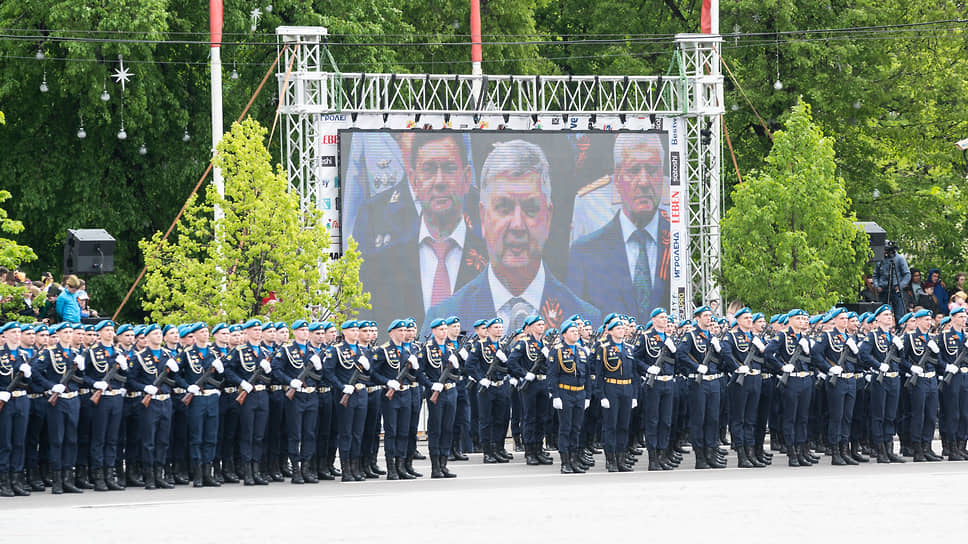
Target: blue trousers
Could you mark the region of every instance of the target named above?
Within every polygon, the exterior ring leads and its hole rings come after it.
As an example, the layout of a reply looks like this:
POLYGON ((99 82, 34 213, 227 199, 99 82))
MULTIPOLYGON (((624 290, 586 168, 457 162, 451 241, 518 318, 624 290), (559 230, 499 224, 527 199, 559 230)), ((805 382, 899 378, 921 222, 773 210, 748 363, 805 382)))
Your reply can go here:
POLYGON ((165 463, 170 437, 172 408, 170 399, 164 400, 158 400, 152 399, 147 408, 139 404, 140 412, 140 430, 142 461, 146 467, 165 463))
POLYGON ((963 374, 959 372, 953 376, 951 383, 945 385, 941 392, 942 420, 942 428, 944 436, 949 440, 963 440, 960 435, 961 429, 968 421, 961 421, 968 418, 968 398, 965 385, 968 374, 963 374))
POLYGON ((318 407, 318 393, 310 393, 296 392, 291 400, 287 399, 285 406, 285 420, 287 428, 287 447, 290 460, 294 463, 300 461, 305 463, 310 461, 315 454, 317 445, 316 430, 319 412, 318 407))
MULTIPOLYGON (((771 428, 776 429, 778 435, 780 426, 775 419, 776 409, 774 399, 776 395, 776 390, 777 378, 770 376, 763 376, 761 380, 762 383, 758 403, 756 421, 754 432, 754 446, 761 446, 765 440, 765 436, 768 424, 771 428)), ((772 440, 774 435, 770 435, 772 440)))
POLYGON ((267 391, 251 391, 240 408, 239 427, 239 446, 241 458, 244 463, 261 461, 264 451, 266 430, 268 421, 269 400, 267 391))
POLYGON ((142 406, 140 403, 140 397, 133 398, 125 398, 123 402, 121 432, 125 449, 124 454, 124 459, 127 466, 131 466, 136 463, 140 463, 142 459, 142 448, 140 428, 140 423, 142 406))
POLYGON ((30 402, 26 396, 11 398, 6 402, 0 415, 0 473, 15 472, 21 472, 24 468, 26 452, 26 436, 30 413, 30 402))
POLYGON ((77 429, 77 451, 75 464, 78 466, 90 466, 91 437, 93 425, 93 414, 95 406, 91 400, 91 393, 79 395, 80 401, 77 429))
POLYGON ((644 398, 645 409, 643 414, 645 438, 648 448, 655 449, 665 449, 669 447, 673 413, 673 403, 675 395, 675 381, 660 381, 656 380, 650 389, 647 385, 643 388, 645 393, 644 398))
POLYGON ((92 406, 93 425, 90 442, 90 467, 95 468, 107 468, 116 466, 118 444, 123 408, 123 398, 119 395, 114 396, 102 396, 97 404, 92 406))
POLYGON ((581 391, 573 391, 559 390, 554 393, 562 400, 563 408, 558 411, 558 451, 564 454, 578 451, 580 447, 579 439, 584 418, 584 407, 585 393, 581 391))
POLYGON ((760 375, 747 375, 742 386, 735 381, 729 385, 728 391, 729 403, 730 428, 733 439, 733 444, 737 446, 752 447, 756 444, 755 432, 759 406, 759 399, 762 388, 762 379, 760 375))
POLYGON ((340 393, 332 391, 322 393, 317 393, 317 424, 315 436, 317 441, 316 448, 317 458, 321 461, 327 457, 330 450, 330 445, 336 402, 333 396, 340 393))
POLYGON ((409 431, 411 420, 412 408, 411 389, 405 391, 396 391, 392 399, 388 399, 383 395, 381 402, 381 408, 383 417, 385 454, 389 457, 406 457, 408 452, 409 431))
POLYGON ((522 431, 523 443, 528 444, 540 444, 543 440, 545 424, 551 408, 547 385, 547 381, 535 381, 527 386, 525 390, 519 393, 521 402, 523 426, 522 431))
MULTIPOLYGON (((468 433, 470 435, 472 443, 477 442, 481 442, 479 412, 480 402, 478 397, 479 389, 477 382, 468 380, 467 388, 468 418, 469 422, 468 433)), ((472 451, 470 448, 466 451, 472 451)))
POLYGON ((453 433, 455 449, 462 452, 467 451, 472 451, 473 447, 470 435, 470 409, 469 396, 465 382, 466 380, 462 378, 457 388, 457 395, 455 421, 453 433))
POLYGON ((385 389, 377 389, 368 393, 367 409, 362 440, 362 450, 364 455, 375 458, 378 453, 380 438, 381 408, 382 400, 386 392, 385 389))
POLYGON ((48 408, 48 404, 46 399, 42 394, 39 398, 29 399, 29 420, 26 438, 26 465, 31 468, 36 468, 42 463, 46 463, 48 459, 48 450, 46 428, 46 423, 48 408))
POLYGON ((411 454, 415 453, 417 449, 416 444, 419 420, 422 404, 424 399, 422 386, 417 384, 410 390, 411 396, 411 412, 407 444, 407 452, 411 454))
POLYGON ((877 382, 876 377, 871 384, 871 399, 870 403, 871 423, 871 433, 873 441, 877 443, 892 441, 895 434, 896 420, 899 402, 900 378, 896 377, 892 378, 884 377, 881 383, 877 382))
POLYGON ((910 388, 911 402, 910 439, 914 442, 929 442, 933 440, 935 428, 937 423, 938 403, 938 386, 936 377, 928 378, 920 377, 917 384, 910 388))
POLYGON ((429 455, 438 456, 448 454, 453 438, 454 421, 457 405, 457 392, 456 387, 440 392, 436 403, 428 402, 428 424, 427 426, 429 455))
POLYGON ((170 438, 167 456, 167 462, 172 463, 179 462, 188 464, 189 460, 189 434, 187 408, 181 401, 183 394, 173 395, 171 400, 172 404, 172 413, 170 431, 170 438))
POLYGON ((604 396, 609 402, 609 409, 602 409, 603 423, 603 446, 605 451, 610 454, 624 452, 628 442, 628 433, 631 410, 631 404, 635 390, 632 384, 628 385, 604 384, 604 396))
POLYGON ((785 443, 789 446, 796 446, 806 444, 809 439, 808 428, 808 422, 812 397, 814 389, 814 377, 796 377, 790 376, 785 386, 780 388, 783 406, 783 431, 785 443))
MULTIPOLYGON (((337 405, 338 431, 338 447, 341 461, 349 462, 352 458, 362 457, 362 437, 366 414, 367 404, 367 395, 365 390, 356 390, 349 398, 347 406, 337 405)), ((341 392, 337 390, 336 394, 342 396, 341 392)))
POLYGON ((77 429, 80 407, 80 399, 76 397, 69 399, 59 399, 56 406, 49 406, 47 416, 50 465, 52 470, 61 470, 74 468, 77 456, 77 429))
POLYGON ((835 386, 831 385, 829 377, 826 385, 828 414, 827 437, 829 444, 835 444, 849 442, 852 417, 856 398, 856 383, 855 378, 848 378, 839 377, 835 386))
POLYGON ((218 408, 219 412, 218 423, 218 438, 217 455, 219 459, 224 460, 236 458, 239 439, 239 426, 241 409, 240 405, 236 402, 236 393, 223 393, 218 398, 218 408))
POLYGON ((219 426, 219 395, 203 396, 199 395, 193 397, 191 402, 187 408, 187 414, 189 453, 192 464, 202 464, 211 463, 215 460, 219 426))
POLYGON ((517 390, 517 386, 511 386, 509 387, 511 403, 510 404, 510 427, 512 436, 521 436, 522 434, 523 415, 522 398, 521 392, 517 390))
POLYGON ((703 448, 710 448, 718 445, 719 423, 721 396, 721 387, 720 380, 703 381, 698 383, 694 380, 689 380, 689 416, 690 438, 694 447, 703 448))
POLYGON ((486 388, 481 387, 478 391, 478 400, 479 436, 482 443, 503 443, 506 437, 510 405, 510 397, 509 384, 506 382, 499 386, 492 385, 486 388))
POLYGON ((285 435, 288 429, 288 425, 284 418, 288 416, 287 401, 285 394, 285 387, 281 388, 277 386, 277 390, 271 390, 269 393, 269 407, 267 421, 264 455, 275 458, 279 458, 286 453, 287 442, 285 435))

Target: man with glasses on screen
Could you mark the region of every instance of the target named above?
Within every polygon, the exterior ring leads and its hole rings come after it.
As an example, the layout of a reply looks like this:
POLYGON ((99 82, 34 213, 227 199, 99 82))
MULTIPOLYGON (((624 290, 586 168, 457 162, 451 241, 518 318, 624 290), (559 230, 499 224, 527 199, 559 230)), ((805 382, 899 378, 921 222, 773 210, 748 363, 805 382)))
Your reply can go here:
POLYGON ((574 243, 570 250, 567 284, 577 294, 597 307, 636 317, 639 321, 647 321, 650 310, 668 304, 669 240, 669 219, 660 207, 666 187, 665 153, 659 133, 621 133, 616 138, 614 148, 614 182, 623 206, 606 225, 574 243))
POLYGON ((473 280, 444 302, 431 308, 424 323, 436 318, 456 315, 468 320, 497 315, 513 330, 521 326, 525 317, 532 314, 540 314, 555 327, 562 322, 563 317, 577 313, 598 322, 601 315, 597 309, 579 298, 551 274, 543 262, 543 249, 548 238, 553 210, 551 195, 550 167, 544 152, 537 145, 518 139, 499 144, 487 157, 482 168, 480 208, 481 226, 489 257, 488 267, 473 280))
POLYGON ((373 252, 365 256, 361 272, 364 287, 370 292, 380 315, 413 315, 421 321, 426 310, 444 300, 479 273, 486 263, 486 252, 483 241, 469 226, 464 214, 464 199, 471 187, 472 169, 467 163, 464 135, 421 130, 413 136, 408 173, 412 194, 396 189, 386 197, 386 216, 381 218, 360 216, 366 223, 358 223, 356 232, 367 231, 376 234, 363 235, 379 239, 373 252), (408 210, 416 209, 412 218, 407 218, 408 210), (414 227, 405 226, 409 221, 414 227))

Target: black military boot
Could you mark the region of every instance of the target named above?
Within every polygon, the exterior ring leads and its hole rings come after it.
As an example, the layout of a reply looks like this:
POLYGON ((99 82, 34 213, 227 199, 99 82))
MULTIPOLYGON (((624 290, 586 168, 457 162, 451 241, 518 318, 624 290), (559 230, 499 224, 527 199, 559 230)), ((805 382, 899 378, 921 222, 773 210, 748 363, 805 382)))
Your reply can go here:
POLYGON ((744 447, 737 447, 738 467, 741 468, 754 468, 754 466, 748 458, 744 447))
POLYGON ((203 474, 203 469, 201 463, 195 463, 191 465, 192 475, 192 483, 193 487, 198 488, 204 487, 203 474))
POLYGON ((351 471, 353 476, 356 481, 365 481, 366 477, 362 470, 362 458, 356 457, 351 460, 351 471))
POLYGON ((252 461, 253 474, 253 478, 256 485, 268 485, 269 481, 266 477, 266 475, 262 473, 260 463, 256 461, 252 461))
POLYGON ((52 494, 57 495, 64 493, 62 471, 51 471, 51 482, 52 494))
POLYGON ((726 468, 726 459, 718 455, 716 447, 711 447, 706 449, 706 455, 707 461, 711 467, 715 469, 719 469, 726 468))
POLYGON ((143 475, 141 481, 144 483, 142 484, 146 490, 153 490, 157 489, 153 468, 149 466, 144 466, 142 469, 143 475))
POLYGON ((394 457, 386 456, 385 460, 387 468, 387 472, 386 477, 387 480, 396 480, 400 479, 397 470, 396 461, 394 457))
POLYGON ((851 453, 847 443, 846 442, 833 446, 839 450, 841 457, 847 465, 856 465, 860 464, 851 456, 851 453))
MULTIPOLYGON (((234 458, 230 457, 223 460, 222 476, 225 483, 239 483, 240 479, 237 472, 234 458)), ((250 486, 255 484, 246 484, 250 486)))
POLYGON ((50 465, 46 463, 40 463, 39 466, 40 475, 45 487, 51 487, 53 482, 50 465))
POLYGON ((406 458, 406 464, 405 462, 406 471, 415 477, 419 478, 423 476, 422 474, 415 471, 413 467, 413 460, 416 458, 412 455, 406 458))
POLYGON ((568 455, 569 463, 574 473, 582 474, 587 472, 588 468, 580 463, 580 455, 577 449, 572 449, 568 455))
POLYGON ((276 456, 270 456, 268 466, 268 473, 269 479, 273 482, 280 482, 284 481, 284 475, 281 467, 284 462, 280 460, 280 458, 276 456))
POLYGON ((701 448, 695 447, 693 448, 695 455, 696 460, 695 467, 697 469, 707 469, 711 468, 708 463, 707 458, 706 460, 705 450, 701 448))
POLYGON ((731 443, 728 438, 728 433, 726 432, 726 428, 721 428, 719 432, 719 443, 728 447, 731 443))
POLYGON ((312 460, 300 462, 297 468, 295 461, 292 465, 292 473, 294 478, 298 467, 303 479, 306 484, 316 484, 320 482, 316 475, 316 470, 313 466, 312 460))
POLYGON ((82 493, 83 491, 75 485, 75 474, 73 469, 68 469, 63 471, 63 491, 66 493, 82 493))
POLYGON ((46 489, 43 481, 39 467, 32 467, 27 469, 28 473, 28 478, 31 491, 38 492, 42 492, 46 489))
POLYGON ((956 441, 952 440, 948 441, 949 446, 948 461, 960 461, 965 460, 956 444, 956 441))
POLYGON ((560 458, 560 474, 572 474, 576 472, 570 463, 570 454, 563 452, 559 452, 560 458))
POLYGON ((440 464, 439 457, 431 454, 431 467, 432 465, 431 478, 436 479, 444 478, 444 476, 440 469, 440 464))
POLYGON ((370 470, 377 475, 377 477, 381 476, 386 474, 386 471, 381 468, 378 464, 377 460, 378 454, 373 452, 370 457, 370 470))
POLYGON ((105 483, 109 490, 113 491, 124 490, 122 483, 118 480, 118 472, 115 467, 111 467, 106 470, 105 483))
POLYGON ((647 471, 659 471, 663 470, 659 462, 659 455, 655 448, 647 447, 648 459, 648 464, 647 471))
POLYGON ((843 466, 848 464, 846 460, 842 457, 840 448, 836 445, 831 445, 830 450, 831 464, 837 466, 843 466))
POLYGON ((335 477, 341 477, 342 474, 340 470, 336 468, 335 463, 335 453, 328 455, 328 468, 330 473, 335 477))
POLYGON ((11 473, 11 486, 16 496, 30 496, 31 492, 29 486, 26 482, 24 471, 13 473, 11 473))
POLYGON ((304 479, 301 465, 299 461, 293 461, 292 465, 292 469, 291 483, 294 484, 300 485, 305 483, 305 479, 304 479))
MULTIPOLYGON (((120 490, 124 490, 126 486, 125 476, 125 463, 122 461, 118 461, 111 474, 113 474, 114 480, 120 490)), ((109 487, 113 490, 110 483, 108 483, 109 487)))
POLYGON ((15 494, 12 488, 11 477, 10 472, 0 472, 0 497, 14 497, 15 494))
POLYGON ((202 465, 202 478, 204 487, 220 487, 220 483, 215 476, 213 467, 212 463, 206 463, 202 465))
POLYGON ((513 452, 524 452, 524 445, 522 440, 522 436, 520 434, 516 435, 513 435, 513 452))
POLYGON ((851 457, 856 461, 860 463, 866 463, 870 461, 869 457, 864 455, 860 448, 860 444, 855 440, 851 440, 849 452, 851 457))
POLYGON ((927 460, 931 462, 941 461, 944 459, 933 452, 933 451, 931 442, 924 442, 922 445, 922 450, 923 454, 927 460))
POLYGON ((394 458, 396 470, 396 472, 400 480, 412 480, 417 478, 409 473, 406 469, 406 463, 404 458, 400 457, 394 458))
POLYGON ((483 450, 483 464, 495 464, 500 462, 497 457, 494 456, 491 443, 485 442, 482 444, 483 450))
POLYGON ((410 456, 414 459, 419 460, 425 460, 428 458, 418 450, 416 448, 411 454, 410 456))
POLYGON ((804 459, 802 457, 797 447, 790 445, 787 450, 788 462, 788 466, 793 467, 810 466, 810 463, 804 459))
POLYGON ((505 449, 504 441, 500 441, 494 444, 494 452, 496 457, 504 460, 500 462, 508 462, 513 460, 513 454, 509 452, 505 449))
MULTIPOLYGON (((174 474, 175 472, 172 464, 162 464, 162 474, 164 479, 167 484, 173 487, 176 485, 174 474)), ((160 489, 162 487, 159 485, 160 489)), ((158 479, 156 476, 156 480, 158 479)))
POLYGON ((173 481, 175 485, 186 485, 191 481, 188 474, 188 465, 183 461, 180 461, 173 463, 173 470, 171 473, 172 478, 169 480, 169 484, 173 481))
POLYGON ((606 468, 607 472, 618 472, 617 460, 615 454, 607 452, 605 454, 606 464, 606 468))
POLYGON ((254 476, 253 466, 251 462, 243 462, 243 472, 242 481, 245 486, 256 486, 254 476))
POLYGON ((923 452, 922 447, 920 443, 912 443, 910 449, 912 450, 913 458, 913 462, 927 462, 928 460, 923 452))
POLYGON ((533 452, 535 456, 541 465, 553 465, 553 460, 552 456, 545 452, 540 442, 533 444, 534 452, 533 452))
POLYGON ((89 477, 88 466, 77 466, 75 473, 75 487, 82 489, 93 489, 94 486, 89 477))
POLYGON ((372 465, 374 464, 369 457, 363 457, 362 464, 361 468, 364 475, 368 479, 376 479, 381 475, 372 470, 372 465))
POLYGON ((155 478, 157 487, 161 489, 173 489, 174 485, 165 477, 164 464, 157 464, 154 468, 155 478))
POLYGON ((93 484, 95 491, 108 491, 108 488, 104 478, 104 473, 103 469, 98 468, 91 471, 93 484))
POLYGON ((535 452, 535 444, 525 444, 524 449, 526 465, 532 466, 536 466, 540 464, 535 452))
POLYGON ((767 466, 767 464, 758 459, 753 450, 753 447, 749 446, 737 446, 737 449, 741 449, 745 451, 748 461, 752 464, 754 468, 763 468, 767 466))
POLYGON ((279 455, 279 467, 281 474, 283 478, 290 478, 293 476, 294 468, 290 463, 290 461, 286 455, 279 455))
POLYGON ((883 463, 891 463, 890 459, 888 456, 885 444, 884 442, 875 444, 876 456, 876 462, 880 464, 883 463))
POLYGON ((341 482, 353 482, 358 481, 354 478, 351 466, 351 461, 348 459, 343 459, 341 456, 340 460, 341 476, 341 482))
POLYGON ((443 473, 445 478, 456 478, 457 476, 456 474, 449 471, 447 467, 448 459, 446 455, 439 455, 441 471, 443 473))
POLYGON ((455 442, 451 447, 449 460, 456 461, 467 461, 469 458, 460 450, 459 445, 455 442))
POLYGON ((671 449, 667 448, 657 450, 659 455, 658 460, 659 467, 663 470, 672 470, 679 467, 680 461, 674 457, 671 449))

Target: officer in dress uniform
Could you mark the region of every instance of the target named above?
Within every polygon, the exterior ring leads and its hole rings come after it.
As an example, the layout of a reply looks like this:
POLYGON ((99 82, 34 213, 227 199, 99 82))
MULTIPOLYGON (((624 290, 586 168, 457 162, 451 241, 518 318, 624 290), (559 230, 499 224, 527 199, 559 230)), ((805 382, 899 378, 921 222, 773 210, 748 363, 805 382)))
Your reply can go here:
POLYGON ((461 322, 457 316, 449 316, 445 321, 448 328, 448 335, 447 342, 449 351, 458 357, 458 362, 462 367, 456 378, 457 392, 455 419, 451 449, 448 460, 455 461, 465 461, 469 458, 464 454, 465 449, 470 452, 473 448, 469 433, 470 423, 470 407, 469 403, 467 371, 465 366, 467 351, 463 347, 461 337, 461 322))
POLYGON ((292 325, 293 343, 279 346, 272 359, 273 379, 278 384, 284 384, 288 389, 282 394, 286 400, 286 409, 285 420, 287 427, 288 454, 292 467, 291 484, 319 483, 311 462, 316 453, 316 431, 319 412, 317 387, 321 380, 322 358, 309 348, 309 324, 304 320, 297 320, 292 325))
POLYGON ((916 327, 915 332, 905 337, 905 348, 901 368, 911 376, 905 387, 910 390, 910 439, 915 462, 938 461, 942 459, 934 453, 931 445, 937 421, 938 403, 938 384, 936 375, 939 370, 938 356, 940 349, 932 335, 928 334, 932 325, 932 316, 930 310, 920 310, 911 315, 916 327))
MULTIPOLYGON (((378 466, 377 459, 379 453, 381 422, 382 417, 381 404, 386 387, 378 384, 370 384, 367 388, 367 408, 362 441, 363 458, 362 465, 364 475, 368 478, 377 478, 387 473, 378 466)), ((361 321, 361 334, 359 344, 365 356, 372 361, 372 355, 378 334, 377 323, 373 321, 361 321)))
MULTIPOLYGON (((331 471, 331 463, 329 459, 330 439, 332 431, 334 408, 336 401, 333 397, 336 393, 325 377, 321 376, 317 388, 316 404, 317 414, 315 434, 316 440, 315 454, 310 463, 310 469, 314 470, 317 480, 333 481, 336 475, 331 471)), ((327 345, 326 338, 327 330, 335 329, 331 322, 310 322, 307 328, 309 335, 306 355, 311 359, 316 355, 321 361, 326 357, 327 345)))
POLYGON ((526 463, 532 465, 552 464, 552 459, 541 449, 545 423, 549 416, 550 406, 549 391, 547 381, 547 359, 548 349, 543 343, 546 324, 541 315, 532 315, 525 318, 523 325, 526 336, 515 343, 508 358, 508 367, 510 372, 523 386, 521 397, 523 416, 523 441, 526 463))
MULTIPOLYGON (((170 429, 169 445, 167 451, 165 478, 170 485, 184 485, 189 483, 188 470, 189 456, 187 410, 181 400, 185 392, 184 388, 176 383, 172 388, 172 413, 170 429)), ((169 325, 162 326, 163 340, 162 349, 165 355, 177 361, 181 352, 195 341, 190 324, 182 324, 177 326, 169 325)))
POLYGON ((478 402, 479 434, 484 454, 483 463, 505 463, 510 461, 510 454, 505 453, 503 446, 506 434, 510 402, 509 384, 506 365, 507 357, 498 343, 504 333, 504 321, 499 317, 495 317, 487 322, 484 336, 472 345, 467 362, 468 370, 478 384, 478 402))
POLYGON ((782 427, 784 440, 787 450, 789 467, 812 466, 816 459, 810 453, 808 447, 808 421, 813 389, 813 376, 809 362, 811 347, 806 332, 809 326, 807 312, 801 309, 793 309, 786 316, 788 329, 777 333, 776 337, 768 346, 765 352, 765 365, 773 372, 781 376, 778 379, 780 399, 783 417, 782 427))
MULTIPOLYGON (((26 462, 31 492, 43 492, 46 485, 50 485, 46 424, 48 405, 43 389, 34 379, 27 379, 27 389, 30 408, 26 440, 26 462)), ((48 349, 48 343, 50 335, 47 325, 38 323, 33 330, 34 343, 31 355, 28 360, 32 368, 35 364, 40 353, 48 349)), ((30 338, 30 335, 22 334, 22 338, 30 338)))
POLYGON ((90 461, 92 478, 95 491, 121 490, 116 471, 116 464, 123 404, 124 373, 127 369, 127 357, 115 347, 115 326, 111 320, 102 320, 94 328, 100 340, 82 354, 86 357, 84 377, 85 385, 96 391, 100 391, 100 399, 93 405, 90 461))
POLYGON ((20 344, 21 332, 20 324, 14 322, 9 322, 0 327, 4 343, 0 351, 0 399, 3 403, 3 409, 0 413, 0 496, 6 497, 30 495, 30 491, 24 476, 26 449, 25 443, 30 412, 30 403, 27 397, 27 386, 32 374, 27 354, 20 344))
POLYGON ((218 376, 223 374, 227 352, 209 344, 210 334, 207 323, 201 322, 189 326, 195 340, 193 345, 181 351, 179 362, 180 371, 175 381, 192 396, 187 407, 189 454, 194 487, 219 487, 220 484, 215 477, 213 466, 216 454, 219 423, 219 398, 221 381, 218 376))
POLYGON ((213 348, 216 357, 221 361, 223 368, 222 384, 217 398, 218 410, 218 432, 215 465, 218 467, 214 469, 216 480, 220 483, 239 483, 239 479, 236 464, 236 451, 238 444, 238 430, 240 407, 235 399, 238 392, 237 386, 224 377, 224 369, 228 362, 233 349, 230 347, 231 329, 238 326, 219 323, 212 328, 211 334, 215 341, 213 348))
POLYGON ((725 468, 725 463, 720 461, 717 451, 721 394, 721 387, 718 380, 722 375, 721 366, 714 354, 719 340, 710 334, 710 328, 712 313, 708 306, 703 306, 696 309, 693 314, 696 321, 696 328, 686 333, 682 342, 677 346, 676 357, 677 365, 689 372, 688 392, 689 396, 688 406, 690 434, 696 458, 696 469, 717 468, 725 468))
POLYGON ((457 398, 456 381, 460 373, 460 363, 457 356, 448 345, 448 325, 445 319, 439 318, 430 323, 432 339, 425 344, 416 355, 419 362, 419 381, 430 393, 428 408, 429 415, 427 423, 428 447, 432 468, 431 478, 452 478, 457 476, 447 469, 448 451, 452 442, 457 398))
POLYGON ((965 449, 965 440, 968 440, 968 389, 968 352, 966 342, 965 325, 968 313, 961 307, 950 310, 951 330, 943 333, 941 356, 945 369, 944 381, 941 392, 942 404, 942 427, 948 443, 949 460, 968 460, 968 453, 965 449))
POLYGON ((723 342, 723 363, 726 370, 735 376, 729 382, 727 394, 729 404, 730 428, 732 432, 732 444, 738 455, 738 467, 743 468, 763 468, 767 464, 761 462, 752 451, 755 445, 755 430, 760 396, 762 388, 762 361, 761 352, 766 347, 759 337, 753 337, 753 314, 749 307, 743 307, 733 315, 738 329, 727 333, 723 342))
POLYGON ((174 486, 165 479, 164 468, 170 438, 172 413, 171 398, 173 378, 167 378, 178 373, 178 363, 162 348, 163 333, 157 325, 151 325, 145 328, 147 344, 145 349, 135 354, 133 361, 129 366, 127 384, 129 389, 141 393, 139 407, 139 429, 145 489, 169 489, 174 486), (148 405, 144 405, 143 399, 145 395, 150 397, 148 405))
POLYGON ((827 440, 830 445, 833 465, 855 465, 859 463, 849 454, 848 445, 852 416, 856 395, 855 373, 853 367, 846 358, 850 343, 854 340, 849 337, 846 331, 848 320, 847 311, 842 308, 837 308, 827 313, 827 321, 832 323, 833 329, 823 332, 811 351, 811 360, 816 370, 827 375, 826 392, 828 413, 827 426, 827 440))
POLYGON ((407 334, 407 322, 402 319, 394 319, 388 327, 389 341, 373 350, 372 357, 373 369, 372 376, 376 382, 386 387, 388 395, 392 389, 392 398, 382 394, 381 409, 383 415, 385 456, 388 467, 387 480, 401 479, 408 480, 417 477, 406 469, 410 423, 412 415, 412 389, 416 383, 418 370, 421 366, 419 362, 404 345, 407 334))
POLYGON ((603 442, 608 472, 632 472, 632 461, 627 454, 628 433, 630 412, 637 404, 634 382, 639 379, 636 363, 624 342, 626 331, 625 321, 619 316, 607 323, 606 328, 607 337, 592 350, 591 357, 592 372, 599 377, 600 404, 603 410, 603 442))
POLYGON ((343 341, 329 347, 323 361, 324 378, 339 391, 338 395, 347 397, 345 406, 341 401, 337 406, 336 415, 342 481, 347 482, 365 480, 361 467, 362 447, 362 434, 365 421, 367 404, 366 385, 359 380, 370 368, 370 363, 357 344, 360 332, 359 323, 351 319, 343 322, 340 328, 343 335, 343 341))
POLYGON ((903 351, 903 338, 891 334, 894 324, 894 316, 889 305, 885 304, 873 312, 876 328, 868 333, 866 339, 860 346, 860 363, 878 376, 871 382, 870 406, 872 439, 874 443, 878 463, 905 462, 903 458, 893 454, 894 438, 900 386, 899 367, 900 358, 898 353, 903 351), (888 359, 889 354, 893 355, 888 359))
POLYGON ((550 349, 548 357, 548 383, 552 398, 552 407, 558 414, 559 425, 557 441, 561 465, 560 470, 561 474, 585 473, 579 461, 579 451, 581 447, 579 442, 580 430, 584 417, 584 410, 588 409, 590 402, 587 392, 592 388, 590 363, 583 348, 579 344, 581 324, 574 321, 562 322, 560 341, 550 349))
POLYGON ((267 485, 268 481, 262 473, 259 461, 262 457, 268 416, 269 403, 266 383, 271 381, 270 353, 261 345, 262 325, 258 319, 251 319, 240 327, 246 339, 232 351, 228 363, 225 367, 225 375, 228 382, 236 385, 247 394, 244 401, 241 405, 239 417, 239 447, 244 474, 243 481, 244 485, 267 485))
MULTIPOLYGON (((273 376, 272 382, 268 384, 268 413, 262 461, 269 479, 274 482, 280 482, 284 480, 283 469, 287 464, 288 458, 285 452, 285 432, 286 426, 284 419, 286 412, 286 402, 285 393, 287 385, 280 382, 278 376, 273 376)), ((271 363, 280 345, 277 341, 277 325, 273 322, 267 322, 262 325, 262 335, 261 346, 271 363)))
MULTIPOLYGON (((331 390, 329 394, 323 393, 320 396, 321 411, 319 416, 320 428, 317 432, 318 441, 317 450, 322 458, 322 451, 326 452, 324 463, 321 468, 325 470, 322 476, 318 471, 317 476, 322 480, 327 473, 332 480, 342 475, 341 471, 337 468, 335 463, 338 446, 338 438, 339 430, 337 409, 343 393, 328 382, 328 385, 331 390), (324 399, 329 399, 328 418, 324 413, 324 399), (328 434, 324 434, 321 430, 325 426, 329 429, 328 434)), ((325 321, 321 323, 319 332, 313 330, 314 325, 310 324, 311 338, 311 343, 317 342, 317 335, 321 332, 322 344, 320 357, 325 359, 326 350, 337 342, 338 328, 331 322, 325 321)))
POLYGON ((51 404, 48 409, 47 423, 49 451, 53 494, 74 493, 83 492, 75 486, 74 470, 77 454, 77 428, 80 404, 78 393, 80 379, 71 379, 78 371, 83 372, 84 359, 71 348, 74 330, 68 323, 60 323, 50 327, 51 332, 57 336, 57 342, 39 355, 32 372, 32 379, 52 397, 57 396, 56 404, 51 404))
MULTIPOLYGON (((482 441, 480 436, 479 403, 478 395, 480 387, 476 379, 470 371, 465 357, 464 371, 468 382, 467 388, 469 413, 470 421, 469 433, 471 437, 472 445, 470 451, 475 453, 482 452, 482 441)), ((478 319, 473 323, 474 335, 465 349, 469 354, 472 347, 486 336, 486 330, 489 319, 478 319)))
MULTIPOLYGON (((80 403, 77 431, 77 442, 78 440, 75 476, 75 485, 81 489, 94 489, 90 476, 90 449, 94 407, 91 397, 92 389, 85 383, 81 383, 78 388, 80 403)), ((92 342, 93 326, 73 322, 72 327, 75 331, 72 341, 72 347, 77 354, 83 355, 92 342)), ((81 372, 77 376, 81 379, 81 372)))
MULTIPOLYGON (((125 387, 126 391, 124 397, 122 416, 121 433, 123 437, 125 470, 125 486, 133 486, 140 487, 144 485, 141 447, 140 428, 140 399, 141 391, 135 391, 129 387, 125 387)), ((124 326, 120 327, 118 335, 120 342, 131 341, 125 351, 130 369, 136 361, 135 354, 145 348, 145 325, 137 325, 125 331, 124 326)))
MULTIPOLYGON (((423 394, 423 387, 418 380, 411 392, 411 414, 408 438, 408 454, 406 458, 406 466, 408 471, 419 478, 423 475, 413 470, 413 459, 423 460, 427 458, 417 450, 417 434, 420 414, 424 397, 423 394)), ((406 319, 407 331, 404 346, 410 353, 414 354, 419 352, 422 345, 417 339, 417 332, 416 319, 411 316, 406 319)))
POLYGON ((673 411, 676 345, 668 334, 668 312, 662 307, 653 310, 650 315, 651 320, 645 331, 644 337, 634 354, 635 358, 646 365, 647 384, 644 388, 644 411, 643 415, 645 440, 649 458, 648 470, 671 470, 678 464, 670 447, 670 442, 673 411))

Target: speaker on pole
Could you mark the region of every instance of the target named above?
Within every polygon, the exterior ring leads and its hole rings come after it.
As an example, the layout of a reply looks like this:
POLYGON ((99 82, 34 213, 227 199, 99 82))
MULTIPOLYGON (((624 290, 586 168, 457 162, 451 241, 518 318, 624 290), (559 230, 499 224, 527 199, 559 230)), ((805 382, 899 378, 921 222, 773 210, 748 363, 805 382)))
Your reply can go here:
POLYGON ((68 229, 64 249, 64 274, 99 274, 113 272, 113 259, 116 241, 105 229, 68 229))

